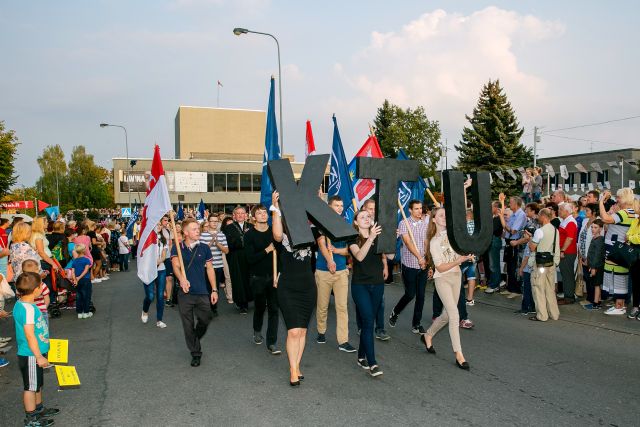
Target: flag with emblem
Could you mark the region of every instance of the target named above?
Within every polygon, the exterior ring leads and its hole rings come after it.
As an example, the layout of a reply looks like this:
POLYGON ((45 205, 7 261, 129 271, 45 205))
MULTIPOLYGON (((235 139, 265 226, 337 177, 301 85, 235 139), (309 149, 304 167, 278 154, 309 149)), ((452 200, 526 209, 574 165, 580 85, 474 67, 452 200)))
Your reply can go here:
POLYGON ((333 140, 332 147, 330 167, 328 193, 329 197, 336 195, 340 196, 343 200, 344 206, 343 216, 348 222, 352 222, 354 214, 353 200, 354 198, 352 185, 340 135, 335 114, 332 119, 334 124, 333 140))
POLYGON ((365 201, 374 196, 376 187, 374 179, 356 179, 356 157, 367 157, 382 158, 383 156, 376 136, 371 134, 349 164, 349 173, 353 183, 353 191, 356 204, 358 209, 360 209, 365 201))

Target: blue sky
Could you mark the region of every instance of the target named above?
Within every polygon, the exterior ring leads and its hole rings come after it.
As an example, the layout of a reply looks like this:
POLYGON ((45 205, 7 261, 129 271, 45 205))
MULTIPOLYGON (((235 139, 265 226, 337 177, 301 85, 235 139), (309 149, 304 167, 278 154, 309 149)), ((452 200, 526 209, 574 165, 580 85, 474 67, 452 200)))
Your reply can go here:
MULTIPOLYGON (((266 109, 270 75, 278 75, 274 41, 257 35, 233 36, 232 29, 237 26, 276 34, 282 48, 285 151, 303 159, 305 120, 312 120, 318 150, 328 152, 331 144, 331 114, 336 113, 347 157, 351 157, 366 138, 368 124, 385 98, 404 107, 424 106, 430 119, 438 120, 450 147, 457 143, 467 114, 471 113, 483 83, 499 77, 525 130, 524 143, 532 143, 532 126, 542 126, 548 130, 624 117, 640 115, 640 57, 637 53, 639 3, 631 1, 607 2, 549 1, 475 2, 401 1, 304 2, 256 0, 60 1, 1 2, 0 9, 0 47, 3 59, 0 83, 0 118, 21 140, 17 162, 19 184, 32 185, 40 174, 35 160, 45 146, 59 143, 68 154, 75 145, 84 144, 100 164, 110 169, 112 157, 124 156, 123 135, 118 128, 99 129, 99 122, 117 123, 128 127, 130 157, 151 157, 153 142, 160 144, 164 157, 173 157, 174 117, 179 105, 216 106, 216 80, 222 81, 221 107, 266 109)), ((640 119, 555 133, 553 134, 604 142, 593 144, 593 151, 639 146, 640 119)), ((542 135, 540 157, 590 151, 591 143, 542 135)))

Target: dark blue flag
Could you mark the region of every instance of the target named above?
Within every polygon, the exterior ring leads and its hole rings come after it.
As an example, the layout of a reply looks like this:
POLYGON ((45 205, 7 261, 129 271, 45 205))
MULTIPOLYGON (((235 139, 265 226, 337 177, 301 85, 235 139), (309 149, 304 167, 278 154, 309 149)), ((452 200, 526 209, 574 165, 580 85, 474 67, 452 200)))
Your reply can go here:
POLYGON ((353 189, 348 166, 345 156, 341 139, 338 128, 336 119, 333 115, 334 128, 329 178, 329 184, 328 193, 329 197, 338 195, 342 198, 344 205, 343 217, 350 223, 353 221, 354 213, 354 208, 353 204, 354 196, 353 189))
POLYGON ((198 207, 197 218, 195 219, 201 220, 206 218, 204 218, 205 214, 205 210, 206 208, 202 198, 201 199, 198 207))
POLYGON ((184 212, 183 207, 181 202, 179 202, 178 205, 177 215, 177 219, 180 221, 184 220, 184 212))
POLYGON ((269 209, 271 205, 273 187, 268 174, 267 167, 267 162, 273 160, 279 160, 281 155, 278 140, 278 132, 276 124, 275 105, 275 81, 272 76, 270 84, 270 90, 267 114, 267 118, 265 140, 265 149, 263 159, 263 165, 261 183, 261 188, 260 203, 269 209))
POLYGON ((129 221, 126 227, 125 231, 128 239, 133 239, 133 230, 135 222, 139 219, 140 215, 139 210, 137 205, 135 205, 129 221))

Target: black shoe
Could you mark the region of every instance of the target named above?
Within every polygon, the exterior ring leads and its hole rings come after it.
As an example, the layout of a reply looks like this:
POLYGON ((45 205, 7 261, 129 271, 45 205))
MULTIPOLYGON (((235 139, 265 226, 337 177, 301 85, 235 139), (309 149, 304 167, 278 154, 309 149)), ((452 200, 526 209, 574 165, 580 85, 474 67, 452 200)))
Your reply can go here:
POLYGON ((338 347, 339 350, 342 351, 349 353, 352 353, 357 351, 355 348, 350 345, 350 343, 347 342, 340 344, 338 347))
POLYGON ((383 371, 377 366, 379 365, 374 365, 370 367, 369 372, 372 377, 376 377, 382 375, 383 373, 383 371))
POLYGON ((192 367, 196 367, 200 366, 201 358, 200 356, 195 356, 192 358, 191 365, 192 367))
POLYGON ((291 382, 290 380, 290 386, 293 387, 300 386, 300 381, 298 380, 299 381, 291 382))
POLYGON ((246 308, 240 308, 240 314, 244 315, 248 314, 248 309, 246 308))
POLYGON ((456 358, 456 364, 460 369, 467 370, 467 371, 470 370, 470 366, 467 361, 466 361, 461 364, 456 358))
POLYGON ((253 342, 257 345, 259 345, 263 343, 263 338, 260 332, 258 331, 254 331, 253 340, 253 342))
POLYGON ((395 327, 398 319, 398 315, 396 314, 392 311, 392 312, 389 318, 389 323, 390 327, 395 327))
POLYGON ((426 332, 422 325, 416 325, 412 327, 412 333, 417 334, 424 335, 426 332))
POLYGON ((433 346, 433 344, 430 348, 427 344, 426 337, 426 335, 422 335, 421 338, 422 342, 423 342, 427 352, 431 354, 436 354, 436 352, 433 346))
POLYGON ((38 414, 38 417, 43 417, 45 418, 57 415, 60 413, 60 409, 56 408, 48 408, 44 407, 38 414))
POLYGON ((170 301, 172 300, 166 300, 165 302, 165 306, 170 307, 174 307, 174 304, 170 301))
POLYGON ((366 370, 369 370, 369 366, 367 360, 363 358, 364 359, 357 359, 357 365, 366 370))
POLYGON ((321 344, 325 344, 326 343, 326 339, 325 334, 321 334, 319 333, 317 337, 317 343, 321 344))
POLYGON ((281 350, 280 350, 273 344, 269 345, 268 344, 267 350, 273 355, 279 355, 281 354, 281 350))
POLYGON ((375 333, 375 338, 382 341, 386 341, 390 339, 391 338, 387 333, 385 330, 380 330, 375 333))
POLYGON ((298 378, 298 380, 302 381, 302 379, 303 381, 305 377, 304 376, 304 375, 299 375, 298 378))

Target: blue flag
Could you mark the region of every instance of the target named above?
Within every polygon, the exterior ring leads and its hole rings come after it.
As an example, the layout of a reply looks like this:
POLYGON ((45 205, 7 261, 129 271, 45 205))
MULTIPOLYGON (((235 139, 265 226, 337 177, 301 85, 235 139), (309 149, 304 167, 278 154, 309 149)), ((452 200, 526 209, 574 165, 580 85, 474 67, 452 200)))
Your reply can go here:
POLYGON ((329 178, 329 184, 328 193, 329 197, 336 195, 340 196, 344 203, 343 217, 350 223, 353 221, 354 213, 353 199, 355 198, 354 194, 348 166, 345 156, 341 139, 338 128, 336 119, 333 115, 334 128, 329 178))
POLYGON ((45 208, 46 213, 50 218, 50 219, 54 221, 58 218, 60 214, 59 210, 59 206, 52 206, 45 208))
POLYGON ((201 220, 206 218, 204 218, 205 214, 205 210, 206 208, 202 198, 201 198, 196 216, 197 218, 195 219, 201 220))
POLYGON ((131 216, 125 231, 128 239, 133 239, 133 227, 135 223, 139 217, 139 210, 137 205, 135 205, 131 216))
POLYGON ((260 203, 269 209, 271 205, 273 187, 268 174, 267 165, 268 161, 280 159, 281 154, 278 139, 278 132, 276 123, 275 106, 275 81, 272 76, 270 84, 270 90, 267 114, 267 118, 265 138, 265 149, 263 159, 263 165, 261 181, 261 188, 260 203))
POLYGON ((179 202, 178 206, 177 215, 177 219, 181 221, 184 220, 184 212, 183 207, 181 202, 179 202))

